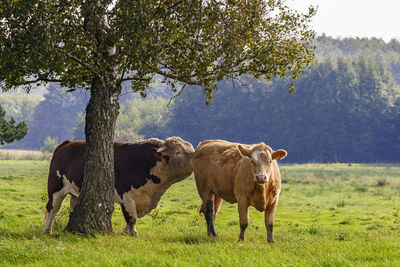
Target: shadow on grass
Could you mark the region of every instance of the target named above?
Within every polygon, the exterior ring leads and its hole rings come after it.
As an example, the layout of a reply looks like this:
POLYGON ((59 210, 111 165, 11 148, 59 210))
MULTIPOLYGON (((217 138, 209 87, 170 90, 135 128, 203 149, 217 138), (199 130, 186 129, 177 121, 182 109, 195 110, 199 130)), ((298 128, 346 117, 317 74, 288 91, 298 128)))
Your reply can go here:
POLYGON ((183 235, 163 237, 165 238, 161 239, 165 242, 178 243, 191 245, 192 244, 206 244, 215 243, 219 241, 221 239, 218 237, 211 237, 206 234, 207 233, 202 233, 190 234, 186 233, 183 235))
MULTIPOLYGON (((57 240, 60 239, 76 240, 84 238, 95 238, 96 236, 87 235, 76 233, 73 234, 62 231, 54 231, 50 236, 47 232, 45 235, 42 231, 43 231, 43 225, 31 225, 27 228, 21 229, 22 230, 14 229, 8 229, 0 228, 0 236, 8 239, 12 239, 17 241, 21 241, 41 239, 57 240)), ((109 234, 112 235, 114 234, 109 234)))

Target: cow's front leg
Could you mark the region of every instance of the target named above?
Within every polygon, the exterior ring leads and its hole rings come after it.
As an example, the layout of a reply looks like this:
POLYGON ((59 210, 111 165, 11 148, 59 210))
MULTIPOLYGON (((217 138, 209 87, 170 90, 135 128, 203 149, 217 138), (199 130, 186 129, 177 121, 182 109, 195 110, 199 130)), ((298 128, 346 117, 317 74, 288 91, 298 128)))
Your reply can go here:
POLYGON ((239 200, 238 203, 239 218, 240 226, 240 230, 239 241, 243 241, 244 239, 244 234, 247 227, 249 223, 248 208, 249 207, 246 200, 239 200))
POLYGON ((268 205, 264 213, 265 215, 265 224, 267 231, 267 239, 269 243, 274 243, 273 232, 273 228, 274 216, 278 201, 278 197, 272 204, 268 205))
POLYGON ((137 215, 136 205, 134 200, 128 196, 124 195, 123 200, 121 204, 122 211, 126 222, 127 224, 123 232, 123 233, 127 233, 131 235, 138 236, 138 233, 136 229, 136 223, 138 218, 137 215))

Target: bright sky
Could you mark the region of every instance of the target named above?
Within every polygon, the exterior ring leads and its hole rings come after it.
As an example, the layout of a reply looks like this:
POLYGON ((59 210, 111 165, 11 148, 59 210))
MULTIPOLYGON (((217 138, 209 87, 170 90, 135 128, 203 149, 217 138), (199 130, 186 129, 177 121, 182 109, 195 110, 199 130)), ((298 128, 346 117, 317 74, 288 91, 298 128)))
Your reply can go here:
POLYGON ((288 5, 300 11, 304 12, 308 10, 308 6, 312 5, 318 8, 317 13, 313 21, 312 26, 318 35, 324 33, 328 36, 337 37, 376 37, 381 38, 387 42, 394 38, 400 41, 400 0, 309 0, 286 0, 288 5))

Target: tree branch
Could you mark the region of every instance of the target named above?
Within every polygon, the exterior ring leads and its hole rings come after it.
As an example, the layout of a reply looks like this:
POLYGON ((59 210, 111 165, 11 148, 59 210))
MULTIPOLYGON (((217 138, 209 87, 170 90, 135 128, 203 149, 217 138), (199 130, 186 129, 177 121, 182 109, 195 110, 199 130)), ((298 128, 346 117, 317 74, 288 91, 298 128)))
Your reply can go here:
POLYGON ((71 59, 76 62, 83 67, 84 67, 88 70, 94 71, 93 70, 93 69, 90 65, 86 64, 70 53, 59 47, 55 47, 55 49, 63 53, 63 54, 71 59))
POLYGON ((163 76, 167 78, 180 81, 186 83, 184 84, 195 85, 199 85, 199 83, 193 80, 189 79, 183 79, 183 77, 179 77, 178 75, 173 75, 173 74, 162 71, 159 69, 154 69, 153 67, 153 70, 154 72, 163 76))
POLYGON ((180 91, 175 95, 171 97, 167 105, 167 107, 169 106, 173 99, 177 97, 181 94, 185 87, 186 87, 187 83, 185 83, 182 87, 180 91))
POLYGON ((149 81, 152 79, 148 78, 144 78, 132 77, 128 77, 130 78, 126 78, 120 79, 121 83, 127 81, 149 81))
POLYGON ((21 85, 25 85, 32 84, 40 82, 58 82, 60 83, 64 81, 65 80, 57 79, 41 78, 36 78, 38 79, 27 81, 26 80, 23 82, 17 84, 21 85))

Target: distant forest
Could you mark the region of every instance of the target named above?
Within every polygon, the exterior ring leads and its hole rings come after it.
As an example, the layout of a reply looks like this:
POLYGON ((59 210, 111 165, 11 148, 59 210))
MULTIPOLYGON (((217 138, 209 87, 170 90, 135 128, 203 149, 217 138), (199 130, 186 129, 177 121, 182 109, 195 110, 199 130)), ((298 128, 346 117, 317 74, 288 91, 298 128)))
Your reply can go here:
MULTIPOLYGON (((293 163, 316 162, 400 162, 400 42, 395 40, 385 42, 379 39, 359 39, 355 38, 337 39, 321 36, 315 40, 317 60, 313 68, 304 72, 298 80, 294 81, 296 93, 289 94, 290 80, 278 79, 268 82, 261 80, 253 80, 243 75, 241 81, 227 80, 218 83, 218 90, 213 93, 213 101, 209 106, 205 106, 205 96, 200 87, 188 86, 167 106, 173 93, 158 79, 148 91, 148 97, 144 99, 126 89, 127 93, 121 98, 121 107, 116 129, 115 140, 130 141, 154 137, 163 138, 174 135, 179 136, 189 141, 196 147, 199 142, 208 139, 221 139, 245 143, 255 143, 263 141, 274 149, 282 148, 288 150, 288 156, 284 161, 293 163)), ((0 104, 6 112, 8 116, 27 123, 29 130, 26 139, 4 146, 7 148, 40 149, 49 138, 60 143, 65 139, 74 140, 84 139, 84 114, 89 92, 79 90, 69 93, 57 85, 50 85, 44 93, 28 95, 18 90, 0 94, 0 104)))

